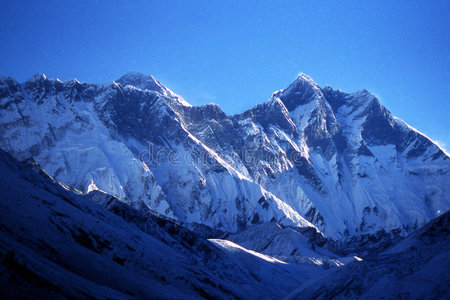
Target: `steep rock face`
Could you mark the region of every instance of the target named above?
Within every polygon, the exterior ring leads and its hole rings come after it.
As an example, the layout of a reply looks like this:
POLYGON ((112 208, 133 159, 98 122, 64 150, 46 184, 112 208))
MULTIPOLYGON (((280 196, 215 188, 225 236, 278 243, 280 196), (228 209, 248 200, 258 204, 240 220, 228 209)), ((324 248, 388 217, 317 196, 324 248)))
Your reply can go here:
POLYGON ((156 182, 153 174, 143 162, 135 159, 134 155, 122 140, 113 138, 114 132, 109 130, 108 125, 103 122, 106 103, 107 99, 117 95, 113 84, 108 86, 82 84, 76 81, 62 83, 58 80, 49 80, 42 75, 33 77, 22 86, 10 79, 3 81, 1 87, 4 97, 0 100, 3 108, 0 113, 2 122, 1 147, 20 159, 32 157, 42 165, 46 171, 60 181, 83 192, 88 192, 94 189, 105 190, 129 203, 135 204, 143 202, 166 214, 171 215, 163 192, 156 182))
POLYGON ((328 236, 337 239, 349 236, 395 230, 405 233, 425 223, 450 207, 450 159, 438 146, 402 121, 392 116, 373 95, 364 90, 349 94, 329 87, 321 88, 309 77, 303 74, 287 88, 274 93, 269 101, 240 114, 228 116, 216 105, 192 106, 151 77, 136 73, 129 73, 110 85, 83 84, 76 81, 62 82, 38 75, 21 85, 8 77, 0 80, 1 147, 19 158, 32 157, 58 180, 86 192, 97 189, 103 190, 137 206, 142 203, 162 214, 186 223, 197 222, 227 231, 241 231, 249 225, 275 220, 286 225, 313 226, 307 219, 328 236))
MULTIPOLYGON (((226 157, 233 157, 235 168, 240 170, 266 189, 284 201, 323 230, 329 237, 344 237, 350 235, 371 234, 381 230, 389 231, 397 228, 404 233, 416 228, 440 213, 445 212, 449 206, 449 163, 448 156, 430 140, 402 121, 392 116, 388 110, 381 105, 375 96, 364 90, 350 94, 327 87, 321 89, 307 75, 302 75, 286 89, 275 93, 269 101, 245 112, 231 117, 235 129, 228 132, 238 133, 232 140, 224 139, 228 144, 221 143, 220 148, 213 148, 226 157)), ((196 135, 203 143, 208 144, 211 140, 210 135, 196 135)), ((215 122, 207 117, 208 122, 215 122)))
MULTIPOLYGON (((252 223, 274 220, 292 225, 313 226, 293 209, 231 166, 214 151, 203 143, 186 128, 194 124, 178 112, 182 110, 194 120, 202 111, 197 112, 180 97, 158 84, 153 77, 146 78, 132 73, 124 76, 118 82, 103 85, 82 84, 75 80, 63 83, 58 80, 48 79, 43 75, 35 76, 22 85, 11 79, 3 79, 1 83, 2 99, 1 123, 3 129, 1 133, 1 147, 20 159, 32 157, 44 167, 55 179, 86 193, 98 189, 109 193, 136 207, 144 204, 160 213, 183 222, 198 222, 229 231, 237 231, 252 223), (129 85, 135 80, 142 89, 129 85)), ((216 118, 221 117, 220 110, 213 106, 204 108, 216 118)))

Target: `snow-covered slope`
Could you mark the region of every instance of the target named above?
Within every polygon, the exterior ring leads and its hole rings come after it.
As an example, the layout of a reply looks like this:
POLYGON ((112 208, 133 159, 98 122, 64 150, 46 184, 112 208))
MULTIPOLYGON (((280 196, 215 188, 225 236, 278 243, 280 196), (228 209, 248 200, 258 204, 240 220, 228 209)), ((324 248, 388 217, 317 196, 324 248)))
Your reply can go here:
POLYGON ((322 235, 312 228, 285 227, 275 223, 271 222, 249 226, 245 231, 229 235, 226 239, 234 242, 248 249, 253 250, 290 263, 317 265, 327 268, 334 266, 341 266, 355 259, 351 257, 340 257, 335 254, 335 245, 329 240, 324 238, 322 235))
POLYGON ((361 261, 349 264, 339 269, 331 270, 322 277, 316 278, 304 283, 285 299, 416 299, 448 299, 450 295, 448 287, 450 282, 450 245, 449 241, 450 223, 450 213, 446 213, 412 234, 389 249, 379 254, 365 258, 361 261))
POLYGON ((239 232, 251 225, 274 221, 287 226, 316 227, 327 236, 335 239, 395 230, 405 234, 450 209, 450 158, 436 144, 389 113, 374 96, 364 90, 349 94, 327 87, 321 88, 308 76, 302 75, 287 88, 277 92, 266 102, 238 115, 228 116, 216 105, 192 106, 151 77, 132 72, 109 84, 87 84, 74 81, 63 82, 39 74, 21 85, 9 77, 0 79, 0 147, 18 158, 32 157, 54 178, 85 193, 95 190, 103 190, 136 207, 145 206, 180 222, 205 224, 219 230, 239 232))
POLYGON ((58 184, 33 162, 20 163, 0 149, 0 189, 2 193, 0 204, 0 286, 3 298, 13 299, 22 298, 66 298, 127 299, 195 299, 204 298, 237 299, 255 299, 280 298, 310 277, 323 274, 324 269, 316 266, 302 266, 283 262, 266 255, 251 251, 225 240, 209 241, 167 219, 156 216, 146 208, 134 209, 112 196, 99 191, 94 191, 84 196, 58 184))

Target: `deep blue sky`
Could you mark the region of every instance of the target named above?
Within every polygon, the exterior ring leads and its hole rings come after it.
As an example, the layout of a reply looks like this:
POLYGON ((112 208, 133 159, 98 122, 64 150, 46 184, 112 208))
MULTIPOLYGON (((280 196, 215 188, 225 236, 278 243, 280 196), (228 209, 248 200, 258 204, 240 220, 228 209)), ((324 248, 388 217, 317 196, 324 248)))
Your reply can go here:
POLYGON ((22 81, 39 72, 65 80, 76 78, 82 81, 104 82, 114 80, 131 70, 153 75, 164 84, 193 104, 218 103, 228 113, 236 113, 268 99, 273 91, 284 88, 301 72, 308 74, 320 85, 328 84, 349 91, 365 88, 377 95, 382 103, 393 113, 449 149, 450 145, 450 1, 250 1, 74 1, 0 0, 0 75, 8 75, 22 81))

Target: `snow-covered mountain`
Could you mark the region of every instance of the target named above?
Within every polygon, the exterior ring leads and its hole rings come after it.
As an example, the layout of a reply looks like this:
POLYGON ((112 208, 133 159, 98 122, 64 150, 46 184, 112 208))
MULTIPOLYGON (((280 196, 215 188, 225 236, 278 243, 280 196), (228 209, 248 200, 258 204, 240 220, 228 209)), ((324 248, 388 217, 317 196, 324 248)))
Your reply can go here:
POLYGON ((8 77, 0 79, 0 147, 19 159, 32 158, 57 180, 86 193, 100 189, 137 208, 146 207, 180 222, 203 224, 222 231, 240 232, 252 225, 275 221, 285 226, 312 227, 335 239, 393 230, 405 234, 448 210, 450 206, 450 160, 448 155, 429 139, 389 113, 374 96, 364 90, 349 94, 329 87, 321 88, 309 77, 302 74, 285 89, 274 93, 268 101, 240 114, 228 116, 216 105, 192 106, 152 77, 133 72, 125 75, 115 82, 104 84, 81 83, 75 80, 64 82, 38 75, 21 84, 8 77))

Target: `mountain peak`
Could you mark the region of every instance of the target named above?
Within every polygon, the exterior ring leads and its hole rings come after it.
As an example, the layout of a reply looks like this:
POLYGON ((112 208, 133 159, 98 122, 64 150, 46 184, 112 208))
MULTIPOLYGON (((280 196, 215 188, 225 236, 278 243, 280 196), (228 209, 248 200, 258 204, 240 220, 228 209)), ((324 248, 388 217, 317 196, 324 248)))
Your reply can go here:
POLYGON ((151 75, 147 75, 134 71, 130 71, 115 81, 123 85, 131 85, 138 88, 142 89, 153 90, 164 94, 165 88, 151 75))
POLYGON ((130 71, 122 76, 118 80, 114 81, 124 86, 130 85, 142 90, 148 90, 157 92, 165 96, 176 100, 177 103, 186 106, 192 106, 182 98, 174 93, 169 89, 163 85, 151 75, 147 75, 134 71, 130 71))
POLYGON ((131 79, 129 80, 136 79, 151 79, 155 80, 155 78, 151 75, 146 75, 142 73, 135 71, 129 71, 120 78, 123 79, 131 79))
POLYGON ((286 89, 279 91, 273 94, 273 97, 281 98, 281 100, 289 111, 293 111, 297 107, 315 100, 323 98, 323 95, 320 88, 314 81, 311 77, 303 73, 300 73, 296 80, 291 83, 286 89))
POLYGON ((34 75, 27 80, 27 82, 33 82, 37 81, 46 80, 47 78, 48 77, 44 74, 42 73, 38 73, 34 75))
POLYGON ((317 85, 312 78, 308 75, 304 73, 300 73, 297 78, 293 83, 298 82, 307 82, 313 85, 317 85))

